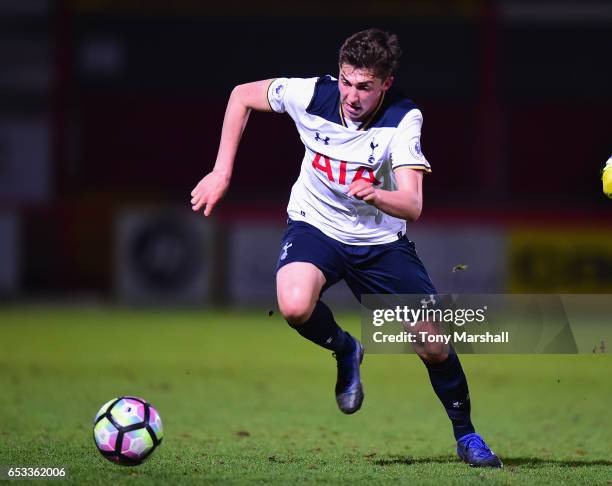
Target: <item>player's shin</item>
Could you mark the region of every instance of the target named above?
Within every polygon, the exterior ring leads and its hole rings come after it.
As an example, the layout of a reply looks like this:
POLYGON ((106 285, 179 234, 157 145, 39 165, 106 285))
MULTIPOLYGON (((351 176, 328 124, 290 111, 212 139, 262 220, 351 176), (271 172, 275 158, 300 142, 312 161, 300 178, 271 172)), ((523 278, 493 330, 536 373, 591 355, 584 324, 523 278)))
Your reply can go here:
POLYGON ((442 403, 452 423, 454 435, 457 440, 462 437, 475 431, 471 421, 470 414, 471 408, 467 380, 463 371, 458 356, 452 348, 446 359, 440 362, 422 360, 427 368, 432 386, 436 394, 442 403))
POLYGON ((319 300, 316 304, 310 318, 305 322, 301 324, 292 326, 300 335, 326 349, 333 351, 338 354, 342 354, 353 351, 354 344, 349 334, 344 331, 335 321, 332 313, 328 306, 319 300))

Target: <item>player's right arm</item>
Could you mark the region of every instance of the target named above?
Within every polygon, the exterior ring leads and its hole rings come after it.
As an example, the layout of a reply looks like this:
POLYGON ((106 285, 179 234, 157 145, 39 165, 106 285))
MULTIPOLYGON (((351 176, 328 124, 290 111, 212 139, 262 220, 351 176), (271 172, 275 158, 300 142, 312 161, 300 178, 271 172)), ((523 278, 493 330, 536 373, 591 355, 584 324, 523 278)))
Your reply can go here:
POLYGON ((192 211, 198 211, 204 207, 203 215, 209 216, 217 203, 223 196, 228 189, 233 169, 234 161, 242 134, 245 128, 251 110, 264 111, 272 111, 268 98, 268 88, 273 80, 269 79, 239 85, 234 88, 230 96, 224 117, 220 142, 215 164, 213 170, 200 180, 191 193, 192 211))

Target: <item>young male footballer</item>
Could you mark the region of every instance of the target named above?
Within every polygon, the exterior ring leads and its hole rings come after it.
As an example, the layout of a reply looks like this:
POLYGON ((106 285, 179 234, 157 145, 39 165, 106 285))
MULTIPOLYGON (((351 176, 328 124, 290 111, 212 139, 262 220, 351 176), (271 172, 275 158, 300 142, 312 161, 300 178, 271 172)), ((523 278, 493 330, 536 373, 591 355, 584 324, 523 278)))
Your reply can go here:
MULTIPOLYGON (((340 49, 338 79, 328 76, 308 78, 280 78, 253 82, 234 87, 228 103, 215 167, 197 185, 191 194, 192 209, 208 216, 228 189, 237 149, 251 110, 288 113, 294 121, 305 150, 299 176, 292 189, 288 205, 288 226, 282 240, 277 267, 277 298, 280 311, 289 324, 303 337, 333 352, 337 362, 336 400, 341 411, 349 415, 360 409, 364 396, 360 373, 364 350, 361 343, 337 325, 330 309, 320 298, 326 289, 343 279, 358 299, 364 294, 435 294, 436 290, 406 233, 406 222, 415 222, 422 212, 422 175, 430 171, 430 165, 422 152, 420 142, 422 115, 414 103, 391 90, 401 51, 396 36, 376 29, 369 29, 350 36, 340 49)), ((459 458, 474 466, 502 467, 502 463, 475 431, 470 418, 470 403, 467 381, 457 356, 449 346, 439 345, 437 349, 423 347, 415 349, 427 368, 432 385, 452 422, 459 458)))

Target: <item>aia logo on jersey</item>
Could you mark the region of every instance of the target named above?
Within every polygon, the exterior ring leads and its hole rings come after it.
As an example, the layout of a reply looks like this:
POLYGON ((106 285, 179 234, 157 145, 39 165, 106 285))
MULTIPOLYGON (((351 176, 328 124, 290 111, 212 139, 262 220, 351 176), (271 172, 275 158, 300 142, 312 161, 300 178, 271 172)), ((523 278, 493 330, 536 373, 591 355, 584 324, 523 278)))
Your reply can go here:
MULTIPOLYGON (((313 168, 324 173, 330 182, 337 182, 334 173, 337 173, 338 184, 345 185, 347 184, 347 162, 343 161, 337 161, 318 153, 316 153, 312 163, 313 168)), ((375 178, 373 170, 367 167, 362 166, 357 169, 349 184, 357 180, 363 179, 375 185, 379 185, 381 182, 375 178)))
POLYGON ((322 141, 325 145, 329 145, 330 137, 328 136, 324 138, 321 137, 319 132, 317 131, 315 134, 315 141, 322 141))

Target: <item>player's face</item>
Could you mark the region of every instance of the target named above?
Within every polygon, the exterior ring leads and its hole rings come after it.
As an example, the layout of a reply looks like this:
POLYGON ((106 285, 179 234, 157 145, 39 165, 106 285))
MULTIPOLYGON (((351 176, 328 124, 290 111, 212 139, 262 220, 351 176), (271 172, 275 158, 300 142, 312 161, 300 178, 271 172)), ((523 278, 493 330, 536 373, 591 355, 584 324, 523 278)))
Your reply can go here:
POLYGON ((393 80, 392 76, 383 81, 377 77, 370 70, 366 69, 356 68, 348 64, 340 65, 339 82, 340 99, 344 116, 352 121, 362 121, 370 115, 376 108, 382 94, 390 88, 393 80))

